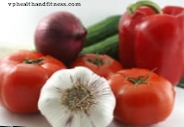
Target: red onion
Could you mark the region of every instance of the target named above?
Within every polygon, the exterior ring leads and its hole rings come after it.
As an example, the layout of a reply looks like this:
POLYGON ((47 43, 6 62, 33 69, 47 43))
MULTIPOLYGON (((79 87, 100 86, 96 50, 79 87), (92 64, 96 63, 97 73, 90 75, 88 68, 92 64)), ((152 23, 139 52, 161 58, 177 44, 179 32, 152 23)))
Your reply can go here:
POLYGON ((86 35, 87 31, 86 29, 78 18, 69 12, 60 11, 51 14, 45 17, 41 20, 40 21, 36 29, 35 34, 35 44, 36 50, 40 52, 45 55, 50 55, 60 60, 65 63, 67 63, 71 62, 77 57, 79 53, 82 49, 84 45, 86 35))

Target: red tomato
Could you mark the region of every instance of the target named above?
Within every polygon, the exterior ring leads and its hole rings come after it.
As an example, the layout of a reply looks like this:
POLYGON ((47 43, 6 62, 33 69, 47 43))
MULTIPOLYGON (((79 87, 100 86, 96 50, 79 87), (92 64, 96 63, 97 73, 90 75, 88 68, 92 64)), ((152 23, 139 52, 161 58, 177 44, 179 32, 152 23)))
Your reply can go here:
POLYGON ((174 88, 170 82, 164 78, 151 71, 144 69, 136 68, 132 68, 134 69, 128 69, 122 70, 111 76, 110 76, 108 80, 112 89, 113 92, 116 98, 116 105, 114 113, 116 119, 117 119, 125 124, 130 125, 141 126, 153 124, 164 120, 169 116, 172 111, 174 103, 175 97, 175 93, 174 88))
POLYGON ((106 78, 111 75, 120 70, 122 70, 122 66, 118 61, 107 55, 87 54, 86 54, 79 56, 71 65, 70 67, 81 66, 82 66, 86 67, 90 69, 97 74, 101 76, 106 78))
POLYGON ((42 87, 48 78, 57 70, 66 68, 64 64, 61 62, 50 56, 44 56, 40 53, 32 51, 22 50, 15 53, 9 55, 5 57, 0 60, 0 100, 1 104, 9 110, 13 112, 24 113, 33 113, 38 112, 37 103, 39 96, 40 91, 42 87))

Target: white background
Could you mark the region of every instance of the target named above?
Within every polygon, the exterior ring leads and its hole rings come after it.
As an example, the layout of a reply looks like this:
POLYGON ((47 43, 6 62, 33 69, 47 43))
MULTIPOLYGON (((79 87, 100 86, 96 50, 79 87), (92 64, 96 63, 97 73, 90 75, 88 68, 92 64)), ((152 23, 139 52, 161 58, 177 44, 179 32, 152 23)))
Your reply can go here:
MULTIPOLYGON (((71 12, 77 16, 78 17, 79 17, 85 27, 87 27, 92 24, 108 16, 108 15, 117 14, 122 14, 125 12, 126 8, 130 3, 133 3, 137 0, 1 0, 0 3, 0 48, 4 47, 17 48, 34 48, 34 32, 38 23, 40 19, 49 14, 56 11, 60 11, 63 10, 71 12), (21 3, 26 2, 42 2, 73 3, 81 3, 81 6, 62 6, 56 7, 52 6, 38 7, 28 6, 30 7, 23 7, 21 6, 17 7, 11 7, 7 4, 10 2, 17 2, 21 3)), ((162 7, 166 5, 184 5, 184 1, 182 0, 155 0, 153 1, 157 3, 162 7)))

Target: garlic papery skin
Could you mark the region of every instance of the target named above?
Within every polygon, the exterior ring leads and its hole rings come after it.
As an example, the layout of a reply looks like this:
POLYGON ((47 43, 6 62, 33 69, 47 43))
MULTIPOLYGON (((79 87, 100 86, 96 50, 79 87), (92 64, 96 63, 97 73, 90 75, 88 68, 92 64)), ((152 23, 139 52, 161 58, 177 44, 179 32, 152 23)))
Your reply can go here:
POLYGON ((47 81, 41 90, 40 97, 38 102, 38 106, 41 113, 48 121, 53 127, 106 127, 110 124, 113 119, 113 114, 116 102, 115 97, 110 87, 108 82, 105 78, 101 77, 85 67, 76 67, 71 69, 66 69, 60 70, 54 73, 47 81))

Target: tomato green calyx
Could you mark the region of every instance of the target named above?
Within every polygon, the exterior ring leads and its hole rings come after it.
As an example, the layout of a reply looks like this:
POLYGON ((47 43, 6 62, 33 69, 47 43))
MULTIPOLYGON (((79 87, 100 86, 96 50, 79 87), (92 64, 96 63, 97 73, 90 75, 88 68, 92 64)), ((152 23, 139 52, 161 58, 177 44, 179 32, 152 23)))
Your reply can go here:
POLYGON ((26 58, 25 57, 24 63, 27 64, 31 64, 40 65, 43 61, 44 59, 43 58, 39 58, 35 60, 30 59, 26 58))
POLYGON ((95 59, 94 60, 90 59, 88 59, 88 61, 98 66, 102 66, 104 63, 103 59, 100 58, 98 54, 97 54, 95 59))
POLYGON ((148 73, 143 75, 139 75, 139 76, 135 78, 136 77, 128 77, 128 80, 134 84, 136 85, 141 84, 147 84, 147 82, 149 78, 151 73, 155 71, 157 68, 155 68, 148 73))
POLYGON ((147 80, 149 79, 149 74, 145 74, 147 75, 141 75, 135 78, 136 77, 128 77, 128 80, 134 84, 136 85, 141 84, 147 84, 147 80))
POLYGON ((137 9, 137 8, 145 6, 147 6, 151 8, 156 12, 154 13, 161 14, 162 13, 161 8, 155 3, 151 1, 147 0, 140 0, 135 3, 128 6, 127 10, 132 14, 134 14, 134 13, 137 9))
POLYGON ((94 103, 94 98, 90 91, 85 87, 82 85, 75 84, 72 88, 68 89, 65 91, 64 92, 62 98, 62 104, 66 106, 67 107, 69 108, 67 109, 74 111, 72 110, 78 111, 76 110, 81 110, 87 112, 88 112, 91 107, 94 103))

